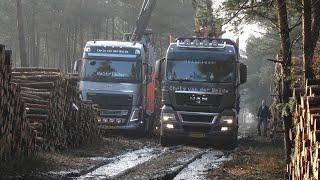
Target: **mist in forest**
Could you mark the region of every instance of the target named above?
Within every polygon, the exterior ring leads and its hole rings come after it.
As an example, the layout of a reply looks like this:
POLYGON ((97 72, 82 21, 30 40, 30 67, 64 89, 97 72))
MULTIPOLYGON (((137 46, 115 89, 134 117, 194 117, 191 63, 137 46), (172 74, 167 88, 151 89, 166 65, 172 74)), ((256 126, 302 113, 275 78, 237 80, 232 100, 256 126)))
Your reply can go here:
MULTIPOLYGON (((82 57, 82 52, 86 41, 95 39, 114 40, 122 40, 124 33, 133 31, 138 17, 143 0, 57 0, 30 0, 26 1, 22 0, 15 1, 11 0, 0 0, 0 43, 6 44, 7 48, 13 50, 13 66, 20 66, 20 52, 26 60, 28 66, 55 67, 59 68, 65 72, 70 71, 72 62, 82 57), (23 35, 25 40, 25 52, 19 51, 19 33, 23 35), (18 18, 19 16, 19 22, 17 27, 18 18), (23 32, 20 31, 22 26, 23 32)), ((163 57, 169 42, 169 36, 189 36, 193 35, 194 23, 194 10, 190 1, 168 0, 162 0, 157 3, 155 11, 152 16, 148 27, 153 30, 153 39, 156 49, 158 57, 163 57)))

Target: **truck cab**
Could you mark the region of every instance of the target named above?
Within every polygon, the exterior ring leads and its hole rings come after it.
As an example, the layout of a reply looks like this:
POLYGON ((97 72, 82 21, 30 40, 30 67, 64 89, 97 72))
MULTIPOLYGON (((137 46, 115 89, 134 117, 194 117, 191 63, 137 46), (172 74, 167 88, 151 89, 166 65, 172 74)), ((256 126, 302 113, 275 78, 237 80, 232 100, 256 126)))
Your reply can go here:
POLYGON ((145 130, 146 126, 146 108, 148 105, 148 100, 146 99, 147 87, 150 72, 146 60, 143 44, 136 42, 108 41, 88 41, 85 46, 82 60, 76 63, 74 68, 80 75, 79 88, 81 92, 81 98, 86 101, 91 101, 99 106, 99 116, 97 120, 100 128, 109 129, 145 130))
POLYGON ((204 139, 209 143, 213 143, 221 141, 227 142, 232 146, 236 145, 238 132, 238 118, 240 94, 239 93, 239 86, 246 82, 247 73, 246 66, 239 62, 239 50, 236 44, 232 41, 228 39, 196 38, 178 38, 175 42, 170 44, 167 51, 166 57, 156 62, 155 72, 159 87, 158 98, 161 110, 159 117, 160 131, 160 141, 162 145, 167 145, 179 139, 191 138, 194 139, 204 139))

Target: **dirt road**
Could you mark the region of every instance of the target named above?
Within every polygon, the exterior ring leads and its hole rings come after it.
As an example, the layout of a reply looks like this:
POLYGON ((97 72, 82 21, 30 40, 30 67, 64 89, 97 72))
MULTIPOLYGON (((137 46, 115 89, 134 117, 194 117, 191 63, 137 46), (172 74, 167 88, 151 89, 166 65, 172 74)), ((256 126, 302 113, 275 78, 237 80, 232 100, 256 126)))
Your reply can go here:
MULTIPOLYGON (((231 152, 226 150, 219 150, 215 149, 211 146, 207 146, 202 144, 195 144, 188 142, 182 142, 179 144, 168 147, 161 147, 156 138, 144 138, 125 136, 112 136, 103 139, 105 146, 91 150, 81 152, 82 155, 80 163, 70 164, 42 173, 41 178, 54 179, 92 179, 96 180, 105 179, 188 179, 206 179, 207 172, 216 167, 222 162, 231 159, 231 152)), ((80 152, 68 154, 68 159, 63 161, 75 161, 71 157, 80 152)))
POLYGON ((155 148, 145 148, 123 154, 112 158, 110 162, 101 166, 94 170, 74 179, 148 179, 204 179, 207 171, 216 166, 221 162, 230 159, 221 151, 204 148, 191 147, 182 145, 174 146, 167 148, 153 147, 155 148))
POLYGON ((247 179, 241 174, 245 173, 249 177, 259 177, 259 179, 264 179, 263 177, 281 177, 283 164, 278 162, 281 158, 281 147, 276 148, 273 144, 259 140, 251 140, 247 138, 241 138, 239 147, 231 151, 201 144, 196 144, 188 142, 181 142, 170 147, 161 147, 156 138, 136 137, 132 135, 107 135, 99 142, 90 146, 80 149, 51 153, 44 152, 40 154, 36 160, 29 160, 18 166, 15 164, 6 166, 4 177, 0 171, 0 179, 80 179, 91 179, 95 180, 106 179, 171 179, 179 180, 186 179, 247 179), (270 172, 276 171, 280 173, 270 176, 270 172), (264 175, 269 173, 269 176, 264 175), (256 168, 257 170, 251 171, 256 168))

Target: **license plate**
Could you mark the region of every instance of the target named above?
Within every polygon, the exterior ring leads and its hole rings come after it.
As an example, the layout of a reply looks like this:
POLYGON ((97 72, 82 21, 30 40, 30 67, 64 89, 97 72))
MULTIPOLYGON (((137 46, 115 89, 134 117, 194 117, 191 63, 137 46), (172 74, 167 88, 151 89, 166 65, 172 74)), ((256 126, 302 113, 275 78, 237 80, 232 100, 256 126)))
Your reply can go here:
POLYGON ((116 127, 114 126, 106 126, 107 129, 116 129, 116 127))
POLYGON ((204 138, 205 136, 205 134, 203 133, 193 132, 195 133, 192 133, 191 132, 190 137, 195 138, 204 138))
POLYGON ((108 122, 108 119, 107 118, 103 118, 103 122, 106 122, 104 123, 108 122))

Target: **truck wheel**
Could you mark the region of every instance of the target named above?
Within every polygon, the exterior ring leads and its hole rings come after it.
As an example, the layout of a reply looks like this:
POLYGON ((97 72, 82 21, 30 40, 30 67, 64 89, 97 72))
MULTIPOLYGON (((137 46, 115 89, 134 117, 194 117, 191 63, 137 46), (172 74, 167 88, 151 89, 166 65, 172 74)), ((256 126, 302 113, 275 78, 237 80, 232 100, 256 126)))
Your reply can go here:
POLYGON ((171 144, 172 146, 172 141, 168 138, 161 136, 160 137, 160 142, 161 146, 166 147, 170 146, 171 144))
POLYGON ((145 121, 143 129, 145 135, 148 136, 152 136, 152 121, 151 123, 152 118, 150 116, 146 115, 143 117, 145 117, 144 119, 145 121))
POLYGON ((228 150, 232 150, 236 148, 238 144, 238 140, 236 135, 232 135, 232 136, 228 138, 225 142, 225 148, 228 150))

